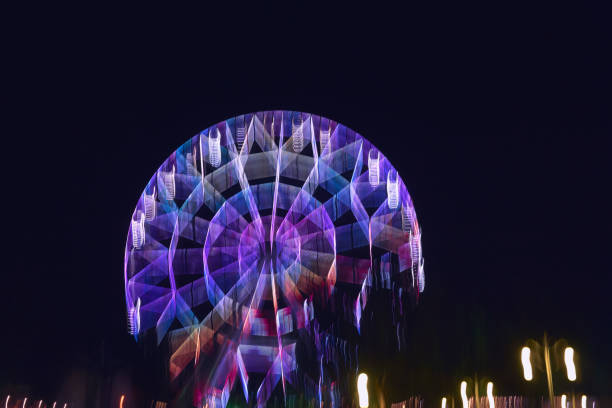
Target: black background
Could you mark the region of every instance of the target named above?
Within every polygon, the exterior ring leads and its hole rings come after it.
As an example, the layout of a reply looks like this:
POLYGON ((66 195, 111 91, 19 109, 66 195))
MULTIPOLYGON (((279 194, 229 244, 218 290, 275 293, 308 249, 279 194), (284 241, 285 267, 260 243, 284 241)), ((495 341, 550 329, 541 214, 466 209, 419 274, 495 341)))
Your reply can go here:
MULTIPOLYGON (((324 115, 357 130, 384 152, 401 174, 413 198, 422 228, 427 287, 414 323, 413 350, 397 355, 373 350, 380 364, 369 369, 386 373, 387 394, 391 400, 418 393, 437 397, 454 391, 460 378, 475 373, 494 379, 499 394, 545 394, 543 374, 537 372, 534 386, 522 383, 518 352, 526 340, 548 334, 554 339, 564 339, 576 348, 579 373, 578 392, 609 394, 612 387, 612 327, 610 289, 611 66, 610 10, 556 4, 537 6, 470 4, 393 7, 386 4, 350 5, 334 8, 310 4, 169 10, 165 7, 130 7, 36 6, 2 12, 4 115, 2 182, 4 239, 1 293, 0 391, 39 398, 75 400, 88 371, 137 377, 148 385, 145 353, 127 336, 123 294, 123 253, 131 212, 147 180, 167 156, 196 132, 236 114, 269 109, 299 110, 324 115)), ((560 370, 557 374, 557 391, 571 391, 560 370)))

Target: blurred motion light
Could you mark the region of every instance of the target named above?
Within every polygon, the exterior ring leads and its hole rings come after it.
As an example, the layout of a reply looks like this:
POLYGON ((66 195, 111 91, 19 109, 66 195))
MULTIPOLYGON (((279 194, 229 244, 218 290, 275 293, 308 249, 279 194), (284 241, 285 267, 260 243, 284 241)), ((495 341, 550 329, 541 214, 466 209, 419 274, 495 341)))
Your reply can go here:
POLYGON ((120 399, 119 408, 123 408, 124 401, 125 397, 125 395, 121 395, 120 399))
POLYGON ((586 395, 582 395, 581 400, 581 408, 586 408, 587 406, 587 397, 586 395))
POLYGON ((463 408, 469 408, 469 402, 467 396, 467 383, 466 381, 462 381, 460 387, 460 392, 462 400, 463 408))
POLYGON ((530 356, 531 352, 529 347, 523 347, 521 353, 521 360, 523 367, 525 381, 531 381, 533 378, 532 368, 530 360, 530 356))
POLYGON ((369 405, 369 397, 367 387, 368 376, 364 373, 361 373, 358 377, 357 383, 359 400, 359 408, 367 408, 369 405))
POLYGON ((8 394, 5 402, 5 408, 8 408, 8 403, 10 398, 10 394, 9 396, 8 394))
POLYGON ((26 408, 25 407, 27 401, 27 397, 25 397, 23 403, 22 408, 26 408))
POLYGON ((567 371, 567 376, 569 381, 575 381, 576 379, 576 371, 574 361, 574 349, 570 347, 566 347, 565 349, 564 356, 565 363, 567 371))
POLYGON ((495 406, 493 394, 493 384, 492 382, 488 382, 487 385, 487 395, 489 404, 489 408, 495 408, 495 406))
POLYGON ((446 408, 446 405, 447 401, 446 397, 443 397, 442 400, 441 408, 446 408))
POLYGON ((561 397, 561 407, 563 408, 567 408, 567 398, 565 394, 564 393, 561 397))

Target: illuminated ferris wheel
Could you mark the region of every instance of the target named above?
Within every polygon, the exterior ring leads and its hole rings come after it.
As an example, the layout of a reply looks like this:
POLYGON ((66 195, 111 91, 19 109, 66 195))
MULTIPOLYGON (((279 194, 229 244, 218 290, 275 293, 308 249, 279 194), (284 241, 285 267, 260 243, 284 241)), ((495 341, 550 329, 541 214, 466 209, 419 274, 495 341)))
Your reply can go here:
POLYGON ((343 388, 342 372, 354 371, 358 354, 351 345, 360 332, 360 320, 371 289, 388 290, 400 299, 417 299, 424 286, 421 234, 411 199, 399 174, 380 151, 358 133, 332 120, 302 112, 268 111, 242 115, 219 123, 194 136, 169 156, 149 181, 138 202, 132 218, 125 251, 125 290, 130 334, 139 339, 147 335, 170 344, 169 371, 173 379, 190 376, 196 406, 226 406, 231 394, 239 394, 249 406, 263 406, 275 392, 284 396, 297 391, 337 405, 343 388))

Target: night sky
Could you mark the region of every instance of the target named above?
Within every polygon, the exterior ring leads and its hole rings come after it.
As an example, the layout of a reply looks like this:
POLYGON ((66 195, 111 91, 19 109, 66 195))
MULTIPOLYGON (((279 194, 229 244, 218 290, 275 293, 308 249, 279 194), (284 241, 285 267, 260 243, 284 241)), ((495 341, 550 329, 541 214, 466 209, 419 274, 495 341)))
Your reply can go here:
MULTIPOLYGON (((399 355, 371 350, 385 368, 370 367, 386 375, 390 400, 417 393, 434 396, 452 392, 461 377, 475 374, 493 378, 500 394, 545 394, 543 373, 536 373, 536 384, 528 386, 522 381, 519 353, 527 338, 541 339, 545 331, 554 339, 564 339, 576 349, 580 392, 610 394, 612 387, 611 196, 612 82, 610 10, 561 6, 492 8, 484 4, 396 9, 352 4, 341 10, 311 5, 214 9, 176 11, 163 8, 83 8, 52 6, 3 12, 3 95, 8 104, 3 110, 3 252, 1 296, 0 399, 10 392, 44 399, 73 398, 88 371, 138 377, 145 388, 158 380, 147 379, 147 352, 127 335, 123 283, 124 249, 131 213, 148 179, 168 155, 198 131, 237 114, 270 109, 299 110, 327 116, 361 133, 381 150, 397 168, 411 193, 422 229, 427 288, 413 320, 413 349, 399 355)), ((559 392, 571 390, 558 371, 559 392)), ((380 331, 379 339, 394 334, 380 331)))

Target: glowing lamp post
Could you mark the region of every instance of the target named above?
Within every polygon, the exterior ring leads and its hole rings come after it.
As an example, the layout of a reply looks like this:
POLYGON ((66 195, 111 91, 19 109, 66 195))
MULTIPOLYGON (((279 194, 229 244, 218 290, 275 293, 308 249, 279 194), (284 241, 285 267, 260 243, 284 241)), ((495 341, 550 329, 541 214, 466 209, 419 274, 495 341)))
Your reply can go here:
MULTIPOLYGON (((533 340, 528 340, 532 347, 523 347, 521 351, 521 361, 523 368, 523 374, 526 381, 531 381, 533 378, 533 370, 531 362, 531 355, 532 348, 543 354, 544 368, 546 375, 550 406, 554 408, 555 404, 554 396, 552 370, 551 365, 551 348, 558 351, 554 355, 560 355, 559 348, 566 343, 562 340, 558 340, 552 347, 549 345, 547 336, 545 332, 542 345, 533 340)), ((572 382, 576 380, 576 368, 574 362, 574 350, 570 347, 565 347, 563 354, 567 373, 568 380, 572 382)), ((562 408, 566 408, 564 404, 562 403, 562 408)))
POLYGON ((368 376, 365 373, 361 373, 358 377, 357 382, 359 405, 360 408, 365 408, 369 407, 369 397, 367 387, 368 376))

